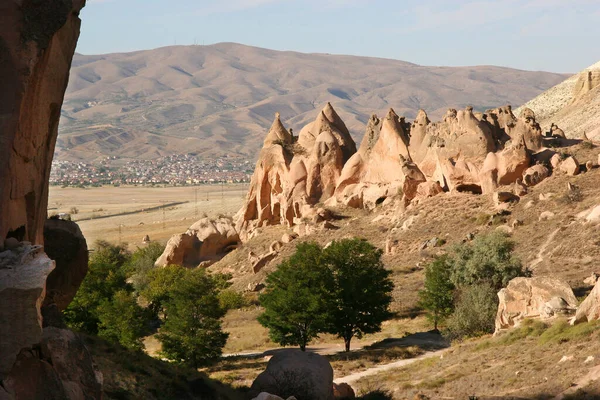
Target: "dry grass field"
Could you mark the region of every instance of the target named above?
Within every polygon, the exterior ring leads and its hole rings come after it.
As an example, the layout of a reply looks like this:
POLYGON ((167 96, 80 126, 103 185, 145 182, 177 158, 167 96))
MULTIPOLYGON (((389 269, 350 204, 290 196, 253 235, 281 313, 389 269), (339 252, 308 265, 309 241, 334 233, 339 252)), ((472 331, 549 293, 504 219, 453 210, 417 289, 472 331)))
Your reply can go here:
POLYGON ((229 215, 235 214, 241 206, 248 186, 240 183, 227 185, 208 185, 184 187, 163 187, 159 188, 126 186, 118 187, 82 188, 69 188, 51 187, 48 206, 49 215, 64 212, 69 214, 74 206, 79 212, 72 215, 72 219, 78 223, 91 248, 95 241, 100 239, 115 243, 127 243, 132 250, 141 245, 144 235, 149 235, 152 241, 166 242, 171 235, 183 232, 197 220, 204 216, 215 217, 220 214, 229 215))

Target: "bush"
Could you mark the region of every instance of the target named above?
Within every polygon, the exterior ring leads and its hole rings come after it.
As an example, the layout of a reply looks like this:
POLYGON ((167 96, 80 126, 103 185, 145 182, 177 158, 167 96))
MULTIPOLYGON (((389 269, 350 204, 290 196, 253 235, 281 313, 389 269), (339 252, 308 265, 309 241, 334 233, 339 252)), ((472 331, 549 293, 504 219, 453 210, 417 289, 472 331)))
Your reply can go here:
POLYGON ((103 241, 98 241, 95 246, 96 250, 89 259, 88 272, 72 302, 63 313, 66 322, 71 328, 91 334, 97 334, 99 321, 98 308, 102 302, 113 298, 116 293, 122 290, 129 292, 134 290, 126 281, 127 277, 123 266, 127 262, 129 254, 124 247, 103 241))
POLYGON ((147 246, 137 249, 131 256, 125 267, 127 273, 131 278, 130 280, 137 292, 143 291, 148 284, 150 280, 148 276, 151 271, 155 270, 155 262, 162 254, 166 246, 156 242, 150 242, 147 246))
POLYGON ((244 296, 240 293, 236 291, 232 290, 223 290, 218 294, 220 304, 223 309, 228 310, 239 309, 248 306, 248 302, 244 296))
POLYGON ((484 282, 497 290, 506 286, 511 279, 521 276, 530 276, 531 272, 524 268, 518 258, 513 254, 514 244, 507 234, 500 232, 494 232, 489 234, 477 236, 473 242, 456 246, 449 258, 451 269, 450 279, 455 286, 470 285, 484 282))
POLYGON ((450 337, 454 339, 460 339, 479 336, 494 332, 495 324, 495 318, 498 306, 497 291, 486 283, 481 283, 469 286, 459 288, 460 294, 454 312, 448 320, 448 326, 447 327, 450 337))

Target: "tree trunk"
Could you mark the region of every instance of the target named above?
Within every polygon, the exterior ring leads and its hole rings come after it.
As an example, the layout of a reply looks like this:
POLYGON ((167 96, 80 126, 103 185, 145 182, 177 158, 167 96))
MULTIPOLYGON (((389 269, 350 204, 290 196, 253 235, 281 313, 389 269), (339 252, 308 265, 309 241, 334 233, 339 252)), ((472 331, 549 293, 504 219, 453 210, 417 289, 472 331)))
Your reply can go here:
POLYGON ((350 351, 350 347, 351 339, 353 337, 347 337, 349 338, 344 338, 345 348, 345 352, 349 352, 350 351))
POLYGON ((300 346, 300 350, 304 352, 306 351, 306 343, 301 343, 300 346))

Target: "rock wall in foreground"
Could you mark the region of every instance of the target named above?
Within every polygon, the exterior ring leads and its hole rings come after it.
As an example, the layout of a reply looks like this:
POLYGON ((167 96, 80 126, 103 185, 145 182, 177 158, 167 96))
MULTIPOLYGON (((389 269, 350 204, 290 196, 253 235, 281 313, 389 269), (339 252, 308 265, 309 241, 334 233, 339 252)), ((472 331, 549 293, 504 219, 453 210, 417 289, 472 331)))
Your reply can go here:
POLYGON ((68 81, 70 66, 80 32, 79 13, 86 0, 11 0, 0 2, 0 77, 2 84, 0 92, 0 244, 8 236, 38 244, 43 244, 43 229, 47 211, 48 182, 57 134, 61 108, 68 81))

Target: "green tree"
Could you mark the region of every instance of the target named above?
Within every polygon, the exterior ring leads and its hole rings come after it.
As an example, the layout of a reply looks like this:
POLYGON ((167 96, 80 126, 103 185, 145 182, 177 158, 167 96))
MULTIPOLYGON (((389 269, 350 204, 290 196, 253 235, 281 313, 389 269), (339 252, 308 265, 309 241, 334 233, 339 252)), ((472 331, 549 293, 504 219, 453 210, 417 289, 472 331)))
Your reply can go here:
POLYGON ((162 354, 168 359, 189 364, 196 368, 209 362, 221 356, 222 349, 226 342, 228 334, 222 331, 220 319, 224 316, 226 311, 220 306, 218 297, 219 285, 218 279, 215 279, 206 273, 204 269, 187 270, 182 267, 178 267, 185 271, 183 278, 176 282, 164 304, 166 319, 157 337, 162 345, 162 354))
POLYGON ((497 290, 506 286, 511 279, 520 276, 530 276, 530 271, 524 269, 519 259, 513 254, 514 243, 507 234, 497 231, 489 234, 477 236, 472 243, 466 243, 455 247, 450 258, 452 265, 451 279, 455 286, 470 285, 485 282, 497 290))
POLYGON ((436 259, 426 266, 424 288, 419 294, 420 300, 419 305, 427 311, 428 318, 433 322, 435 331, 438 329, 438 323, 451 315, 454 310, 454 295, 455 287, 450 278, 452 270, 452 266, 447 255, 436 257, 436 259))
POLYGON ((307 344, 320 333, 326 330, 328 321, 327 306, 327 287, 331 286, 329 282, 331 278, 330 271, 322 265, 322 248, 317 243, 304 243, 298 245, 294 254, 279 265, 277 270, 268 276, 266 282, 266 290, 259 298, 261 304, 265 310, 257 319, 261 324, 269 329, 269 336, 273 341, 282 345, 298 345, 303 352, 307 344))
POLYGON ((394 284, 390 278, 391 272, 386 270, 381 260, 382 250, 361 239, 345 239, 340 241, 334 241, 330 246, 323 250, 323 261, 331 273, 332 279, 326 280, 331 286, 327 289, 329 302, 327 309, 329 321, 328 332, 344 339, 345 351, 350 351, 350 344, 353 337, 361 338, 365 334, 369 334, 381 331, 381 323, 392 316, 389 310, 394 284))
POLYGON ((98 336, 113 342, 117 342, 127 348, 134 350, 139 350, 143 349, 142 337, 147 333, 147 323, 148 319, 143 309, 137 303, 136 299, 133 294, 125 290, 121 290, 116 292, 111 300, 106 300, 101 303, 97 309, 97 313, 99 321, 98 330, 98 336))
POLYGON ((90 258, 88 266, 88 272, 72 302, 63 313, 66 322, 71 328, 92 334, 97 334, 99 321, 98 308, 102 302, 113 297, 115 293, 121 290, 132 291, 132 287, 126 281, 127 277, 123 265, 127 262, 129 254, 123 246, 113 245, 104 241, 97 241, 95 247, 95 251, 90 258))
POLYGON ((164 267, 152 269, 147 276, 148 281, 140 293, 141 297, 150 303, 149 307, 157 318, 162 314, 163 319, 166 311, 164 307, 165 303, 170 299, 174 291, 181 282, 184 281, 189 272, 186 268, 175 265, 169 265, 164 267))
POLYGON ((155 242, 150 242, 147 246, 139 248, 131 254, 130 258, 126 264, 125 269, 136 291, 141 292, 148 284, 150 280, 149 275, 150 272, 156 269, 155 264, 156 260, 161 256, 164 250, 165 246, 155 242))

